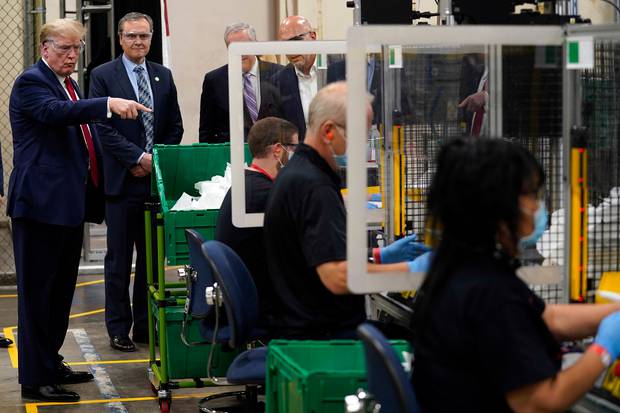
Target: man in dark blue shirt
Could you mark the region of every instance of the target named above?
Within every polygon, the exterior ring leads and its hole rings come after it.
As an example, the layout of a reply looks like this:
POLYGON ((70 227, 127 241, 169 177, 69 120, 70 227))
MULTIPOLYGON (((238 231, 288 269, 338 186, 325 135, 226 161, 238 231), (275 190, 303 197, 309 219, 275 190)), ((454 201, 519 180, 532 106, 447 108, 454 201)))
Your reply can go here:
MULTIPOLYGON (((269 192, 280 171, 290 160, 298 143, 298 131, 296 126, 290 122, 283 119, 272 117, 267 117, 256 122, 249 131, 248 138, 248 145, 253 158, 252 164, 245 170, 246 213, 264 213, 269 192)), ((229 189, 220 208, 216 230, 215 239, 228 245, 238 254, 249 270, 253 278, 257 288, 259 298, 260 322, 264 328, 268 328, 272 325, 273 289, 269 284, 269 279, 266 261, 262 227, 246 228, 238 228, 232 224, 231 193, 229 189)))
MULTIPOLYGON (((339 163, 346 151, 346 83, 336 82, 321 89, 309 106, 309 123, 304 143, 298 145, 294 158, 280 174, 272 189, 267 203, 264 227, 266 254, 273 289, 275 293, 274 309, 278 323, 274 337, 293 339, 321 339, 354 338, 356 326, 366 319, 363 295, 350 295, 347 284, 346 245, 346 211, 340 190, 339 163)), ((369 264, 368 270, 373 272, 390 271, 409 271, 407 262, 397 263, 404 254, 397 254, 400 259, 390 260, 390 264, 369 264)), ((372 117, 370 98, 367 104, 367 121, 369 127, 372 117)), ((406 243, 406 249, 414 249, 414 245, 406 243)))

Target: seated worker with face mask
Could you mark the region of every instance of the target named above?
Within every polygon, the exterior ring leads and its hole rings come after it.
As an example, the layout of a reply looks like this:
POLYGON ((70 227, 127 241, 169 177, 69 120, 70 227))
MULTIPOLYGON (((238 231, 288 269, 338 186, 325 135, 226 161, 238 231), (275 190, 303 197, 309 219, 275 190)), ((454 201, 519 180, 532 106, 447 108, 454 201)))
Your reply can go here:
MULTIPOLYGON (((296 126, 290 122, 279 118, 267 117, 256 122, 249 131, 248 138, 248 145, 253 158, 252 164, 245 170, 246 213, 259 213, 264 212, 268 194, 274 182, 280 171, 292 157, 298 142, 298 131, 296 126)), ((273 288, 269 284, 265 256, 262 227, 250 228, 238 228, 232 224, 231 191, 229 190, 225 197, 221 206, 217 222, 215 239, 228 245, 238 254, 249 270, 256 284, 259 300, 260 322, 262 327, 268 328, 270 324, 273 288)))
MULTIPOLYGON (((265 247, 272 287, 275 293, 274 309, 278 323, 274 337, 292 339, 323 339, 356 338, 355 327, 366 319, 364 295, 351 295, 347 288, 346 238, 346 213, 342 195, 337 159, 346 153, 346 82, 335 82, 321 89, 309 105, 309 125, 304 142, 298 145, 295 156, 281 172, 272 189, 267 203, 264 226, 265 247)), ((385 248, 377 254, 383 264, 367 264, 370 272, 409 271, 408 260, 412 260, 425 249, 408 237, 385 248)), ((372 117, 371 98, 367 102, 367 122, 369 127, 372 117)))
POLYGON ((537 241, 546 227, 546 212, 540 194, 544 184, 544 173, 539 163, 526 149, 502 139, 456 139, 443 147, 438 156, 436 173, 432 181, 428 197, 428 215, 434 224, 435 248, 428 273, 416 297, 412 324, 414 356, 412 382, 423 412, 563 412, 587 392, 599 376, 620 353, 620 304, 545 304, 515 273, 519 251, 537 241), (581 339, 595 334, 594 342, 573 366, 561 371, 560 341, 581 339))

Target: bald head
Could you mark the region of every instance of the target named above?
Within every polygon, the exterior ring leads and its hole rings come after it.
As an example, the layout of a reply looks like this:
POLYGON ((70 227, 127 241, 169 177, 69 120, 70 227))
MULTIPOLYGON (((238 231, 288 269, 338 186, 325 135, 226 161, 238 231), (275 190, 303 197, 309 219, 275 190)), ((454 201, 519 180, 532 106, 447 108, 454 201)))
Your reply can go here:
MULTIPOLYGON (((316 40, 316 33, 312 28, 311 24, 305 17, 296 15, 287 17, 280 23, 278 36, 280 40, 286 41, 291 40, 311 41, 316 40)), ((314 63, 316 55, 311 54, 309 55, 286 55, 289 62, 294 65, 296 69, 305 74, 308 75, 314 63)))
MULTIPOLYGON (((346 154, 346 119, 347 85, 344 81, 329 84, 318 91, 311 103, 309 109, 309 123, 304 143, 314 148, 328 163, 335 170, 339 170, 338 166, 335 162, 333 156, 346 154)), ((372 118, 372 96, 367 93, 366 112, 367 128, 369 128, 372 118)))
MULTIPOLYGON (((298 40, 305 40, 309 33, 314 33, 314 32, 310 23, 305 17, 297 15, 289 16, 282 20, 279 27, 279 40, 290 40, 299 36, 303 36, 298 40)), ((315 37, 311 40, 313 40, 317 37, 315 37)))

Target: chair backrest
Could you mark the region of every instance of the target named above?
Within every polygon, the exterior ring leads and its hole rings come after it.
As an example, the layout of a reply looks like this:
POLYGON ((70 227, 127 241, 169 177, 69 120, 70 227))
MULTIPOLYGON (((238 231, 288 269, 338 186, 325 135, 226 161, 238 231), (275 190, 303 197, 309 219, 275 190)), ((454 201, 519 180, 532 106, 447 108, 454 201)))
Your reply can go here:
POLYGON ((255 284, 246 266, 237 254, 228 246, 218 241, 207 241, 202 246, 202 252, 210 263, 214 277, 222 292, 224 306, 230 330, 229 346, 236 347, 247 342, 252 331, 256 326, 259 317, 258 296, 255 284))
POLYGON ((205 241, 204 237, 197 231, 193 229, 186 229, 185 233, 188 244, 190 265, 194 272, 196 278, 188 276, 187 283, 189 304, 186 307, 185 312, 196 319, 203 319, 207 317, 212 310, 212 306, 207 304, 205 298, 205 288, 213 285, 214 279, 210 265, 202 253, 201 249, 202 245, 205 241))
POLYGON ((363 323, 357 328, 357 332, 364 345, 368 384, 368 390, 377 402, 381 404, 381 411, 393 413, 420 413, 420 409, 411 384, 400 362, 394 349, 384 335, 375 327, 368 323, 363 323))

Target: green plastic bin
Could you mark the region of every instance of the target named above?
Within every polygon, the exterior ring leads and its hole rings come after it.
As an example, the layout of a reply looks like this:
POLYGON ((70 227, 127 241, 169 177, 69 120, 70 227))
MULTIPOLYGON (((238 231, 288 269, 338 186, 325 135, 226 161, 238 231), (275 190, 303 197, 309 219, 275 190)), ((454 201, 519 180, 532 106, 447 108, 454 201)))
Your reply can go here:
MULTIPOLYGON (((193 197, 199 195, 194 186, 195 182, 207 180, 216 175, 224 175, 226 165, 230 160, 230 146, 227 142, 223 144, 163 145, 155 145, 153 152, 154 177, 152 183, 152 194, 158 194, 164 219, 165 243, 167 262, 171 265, 179 265, 188 263, 189 253, 184 231, 188 228, 193 228, 197 230, 208 240, 214 238, 217 219, 219 210, 182 211, 170 211, 184 191, 193 197)), ((248 165, 252 159, 246 143, 245 150, 245 158, 248 165)))
MULTIPOLYGON (((181 339, 183 315, 183 306, 166 306, 165 310, 166 318, 166 356, 169 379, 202 378, 208 378, 207 367, 210 345, 186 346, 181 339)), ((237 355, 245 349, 231 349, 221 345, 217 345, 213 357, 211 371, 212 377, 225 377, 229 366, 237 355)), ((199 342, 204 341, 199 331, 199 320, 193 320, 189 327, 189 342, 199 342)), ((159 316, 156 304, 152 306, 154 315, 159 325, 159 316)))
MULTIPOLYGON (((266 412, 271 413, 341 413, 345 411, 344 396, 355 393, 358 388, 367 388, 365 359, 362 342, 352 340, 312 341, 294 341, 274 340, 269 343, 266 384, 266 412)), ((411 353, 411 348, 406 340, 391 341, 401 360, 405 360, 405 353, 411 353)))

